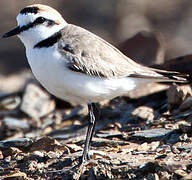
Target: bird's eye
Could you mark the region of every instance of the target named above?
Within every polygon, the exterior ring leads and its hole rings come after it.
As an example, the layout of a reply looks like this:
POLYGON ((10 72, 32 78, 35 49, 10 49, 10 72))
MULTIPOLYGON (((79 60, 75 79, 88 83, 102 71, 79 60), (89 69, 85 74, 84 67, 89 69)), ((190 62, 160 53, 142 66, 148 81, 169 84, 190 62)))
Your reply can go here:
POLYGON ((47 20, 43 17, 39 17, 36 19, 36 23, 40 24, 45 22, 47 20))

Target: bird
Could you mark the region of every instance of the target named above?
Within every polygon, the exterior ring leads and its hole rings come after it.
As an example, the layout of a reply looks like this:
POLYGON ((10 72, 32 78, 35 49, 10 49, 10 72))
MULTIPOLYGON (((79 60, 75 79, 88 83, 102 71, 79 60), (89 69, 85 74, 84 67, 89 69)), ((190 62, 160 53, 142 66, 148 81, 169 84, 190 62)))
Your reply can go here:
POLYGON ((191 77, 187 74, 182 74, 178 72, 155 69, 141 65, 137 63, 125 55, 112 45, 100 37, 89 31, 81 27, 68 23, 57 10, 49 6, 41 4, 35 4, 23 8, 17 16, 17 27, 6 33, 1 38, 6 38, 17 35, 24 44, 26 51, 26 56, 32 72, 36 78, 48 92, 61 99, 70 102, 78 104, 87 104, 89 116, 88 125, 83 152, 80 161, 81 165, 90 159, 89 152, 96 122, 100 119, 100 112, 97 103, 107 99, 112 99, 118 96, 121 96, 130 91, 152 82, 165 82, 188 83, 191 77))

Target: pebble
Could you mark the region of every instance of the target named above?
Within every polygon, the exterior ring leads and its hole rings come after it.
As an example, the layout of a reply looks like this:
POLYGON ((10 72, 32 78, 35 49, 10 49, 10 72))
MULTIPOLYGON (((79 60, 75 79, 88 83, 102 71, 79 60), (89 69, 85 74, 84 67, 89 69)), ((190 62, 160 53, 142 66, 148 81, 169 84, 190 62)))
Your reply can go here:
POLYGON ((157 129, 152 129, 140 131, 135 132, 132 136, 132 138, 146 139, 149 140, 160 140, 162 139, 170 133, 172 132, 172 130, 168 130, 164 128, 155 128, 157 129))
POLYGON ((77 144, 67 144, 66 146, 70 151, 72 153, 79 151, 82 151, 82 148, 81 147, 76 145, 77 144))
POLYGON ((58 152, 49 151, 49 153, 48 151, 46 155, 50 158, 53 159, 59 158, 62 154, 62 152, 58 152))
POLYGON ((152 108, 145 106, 141 106, 135 109, 134 110, 131 114, 132 116, 138 119, 142 119, 148 121, 148 122, 152 122, 155 116, 154 114, 154 110, 152 108))
POLYGON ((182 141, 186 141, 188 138, 187 134, 183 134, 179 136, 179 140, 182 141))
POLYGON ((186 176, 188 174, 184 171, 185 170, 179 169, 175 171, 176 174, 182 177, 186 176))
POLYGON ((0 160, 4 158, 3 153, 4 152, 0 151, 0 160))
MULTIPOLYGON (((191 96, 192 96, 192 90, 190 86, 188 85, 179 86, 174 84, 173 85, 172 84, 167 92, 168 102, 168 106, 170 110, 174 109, 176 107, 181 105, 185 100, 186 99, 191 96)), ((181 107, 181 108, 185 109, 188 105, 184 105, 184 103, 181 107)), ((186 102, 185 104, 187 104, 186 102)))
POLYGON ((51 96, 46 92, 41 89, 41 88, 34 84, 30 84, 26 87, 25 91, 21 105, 21 110, 31 117, 35 119, 37 119, 46 115, 54 110, 56 105, 55 106, 55 101, 51 99, 51 96))
POLYGON ((5 157, 4 161, 8 163, 11 161, 11 156, 6 156, 8 157, 5 157))
POLYGON ((140 145, 139 146, 137 150, 140 151, 147 151, 151 148, 150 147, 146 141, 145 143, 143 143, 140 145))
POLYGON ((33 154, 39 156, 40 157, 44 157, 44 153, 40 151, 34 151, 33 154))
POLYGON ((25 129, 23 130, 28 129, 30 128, 29 122, 28 124, 28 121, 18 119, 10 117, 6 117, 3 119, 3 123, 8 129, 12 129, 14 130, 18 128, 19 129, 25 129))
POLYGON ((184 146, 179 146, 176 148, 180 151, 188 150, 192 150, 192 145, 182 145, 184 146))
POLYGON ((150 149, 151 151, 155 151, 158 147, 160 145, 160 141, 155 141, 150 144, 150 149))
POLYGON ((179 110, 182 111, 186 110, 190 108, 191 108, 192 104, 192 96, 191 96, 186 99, 184 101, 179 107, 179 110))
POLYGON ((8 140, 0 141, 0 148, 13 147, 19 147, 17 148, 22 147, 20 148, 24 147, 27 147, 32 144, 33 141, 31 139, 27 138, 18 138, 16 139, 8 140))
POLYGON ((17 108, 20 104, 21 102, 21 98, 18 96, 9 96, 11 97, 4 98, 0 103, 0 109, 13 110, 17 108))

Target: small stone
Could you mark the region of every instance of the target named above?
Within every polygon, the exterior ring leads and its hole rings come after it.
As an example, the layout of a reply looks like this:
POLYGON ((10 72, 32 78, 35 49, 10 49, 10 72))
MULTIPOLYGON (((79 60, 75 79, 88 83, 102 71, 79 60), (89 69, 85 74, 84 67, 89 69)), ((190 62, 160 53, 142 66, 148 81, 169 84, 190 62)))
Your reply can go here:
POLYGON ((53 159, 59 158, 62 154, 61 150, 60 152, 56 152, 50 151, 49 152, 48 151, 46 155, 50 158, 53 159))
POLYGON ((174 129, 178 129, 178 127, 179 129, 178 124, 166 124, 163 126, 167 129, 174 130, 174 129))
POLYGON ((186 141, 188 138, 187 134, 183 134, 179 136, 179 140, 182 141, 186 141))
POLYGON ((163 128, 158 128, 156 129, 152 129, 140 131, 135 132, 132 136, 132 138, 146 139, 149 140, 160 140, 162 139, 170 133, 172 132, 172 130, 168 130, 163 128))
POLYGON ((8 157, 5 157, 4 161, 8 163, 11 161, 11 156, 6 156, 8 157))
POLYGON ((171 146, 169 145, 162 145, 157 148, 157 152, 162 153, 166 153, 164 152, 168 153, 172 151, 171 146))
POLYGON ((29 162, 28 169, 31 171, 36 171, 37 165, 38 164, 37 161, 32 160, 30 161, 29 162))
POLYGON ((188 150, 192 150, 192 145, 182 145, 184 146, 179 146, 176 148, 180 151, 188 150))
POLYGON ((179 169, 175 171, 175 175, 176 174, 182 177, 186 176, 188 174, 183 170, 179 169))
POLYGON ((156 142, 152 142, 150 145, 151 152, 152 151, 153 151, 157 149, 160 144, 160 141, 154 141, 156 142))
POLYGON ((149 107, 145 106, 141 106, 135 109, 134 110, 131 114, 132 116, 138 119, 142 119, 150 122, 153 121, 154 117, 155 117, 153 109, 149 107))
POLYGON ((16 158, 15 156, 16 161, 20 161, 21 160, 25 158, 23 157, 25 157, 23 153, 18 153, 20 154, 17 154, 16 158))
POLYGON ((41 125, 41 129, 43 129, 47 128, 47 127, 52 125, 54 123, 53 120, 54 119, 47 118, 43 120, 43 124, 41 125))
POLYGON ((25 130, 30 128, 30 127, 27 121, 23 120, 20 120, 15 118, 9 117, 5 117, 3 120, 4 125, 9 129, 14 129, 12 130, 19 129, 23 129, 25 130))
POLYGON ((142 144, 138 147, 138 151, 145 151, 149 150, 150 147, 147 142, 146 142, 142 144))
POLYGON ((97 137, 104 138, 115 138, 113 137, 121 138, 122 137, 122 133, 97 133, 97 137))
POLYGON ((45 167, 45 164, 43 163, 38 163, 37 165, 37 169, 41 169, 45 167))
POLYGON ((159 176, 155 173, 154 175, 154 179, 157 180, 159 180, 159 176))
POLYGON ((0 160, 4 158, 3 153, 4 152, 0 151, 0 160))
POLYGON ((66 145, 67 147, 70 151, 72 153, 79 151, 82 151, 82 148, 81 147, 76 145, 77 144, 68 144, 66 145))
POLYGON ((189 109, 191 109, 192 105, 192 96, 188 97, 188 98, 184 100, 184 102, 180 105, 179 110, 182 111, 189 109))
POLYGON ((34 129, 36 130, 33 130, 25 134, 25 137, 28 138, 34 138, 39 137, 40 134, 42 134, 42 130, 34 129))
POLYGON ((25 148, 32 144, 33 141, 31 139, 25 138, 16 138, 18 139, 8 140, 0 141, 0 148, 14 147, 21 148, 25 148))
POLYGON ((21 102, 21 98, 18 96, 11 96, 13 97, 8 97, 3 99, 0 103, 0 109, 13 110, 17 108, 20 104, 21 102))
MULTIPOLYGON (((186 99, 191 96, 192 96, 192 90, 190 86, 188 85, 179 86, 174 84, 173 85, 172 84, 167 92, 168 102, 168 106, 169 110, 171 110, 175 108, 175 107, 179 107, 183 102, 186 99)), ((182 105, 182 108, 186 108, 186 105, 182 105)))
POLYGON ((53 129, 50 127, 48 127, 44 129, 42 134, 45 135, 46 135, 52 132, 53 129))
POLYGON ((172 146, 171 149, 172 153, 177 154, 181 153, 179 152, 181 151, 176 148, 178 147, 172 146))
POLYGON ((132 155, 137 155, 144 154, 142 155, 150 154, 146 151, 141 151, 137 152, 132 152, 132 155))
MULTIPOLYGON (((93 150, 90 151, 90 154, 91 156, 96 156, 96 155, 101 157, 105 157, 107 160, 108 158, 110 158, 110 155, 107 153, 103 151, 93 150), (106 158, 107 157, 107 158, 106 158)), ((103 158, 104 159, 104 158, 103 158)))
POLYGON ((25 92, 23 98, 23 100, 21 106, 21 110, 27 114, 31 117, 37 119, 41 117, 46 115, 51 112, 55 109, 55 101, 51 99, 50 95, 46 92, 44 91, 36 85, 34 84, 30 84, 26 87, 25 92))
POLYGON ((34 151, 33 154, 39 156, 40 157, 44 157, 44 153, 40 151, 34 151))

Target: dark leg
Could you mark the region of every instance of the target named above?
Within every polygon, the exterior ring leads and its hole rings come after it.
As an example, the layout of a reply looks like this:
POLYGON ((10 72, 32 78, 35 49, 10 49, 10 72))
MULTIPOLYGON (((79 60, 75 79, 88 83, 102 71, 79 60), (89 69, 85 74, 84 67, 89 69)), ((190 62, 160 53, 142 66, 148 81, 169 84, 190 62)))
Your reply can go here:
POLYGON ((92 103, 90 104, 88 104, 89 115, 89 119, 88 128, 87 130, 85 142, 84 149, 81 162, 82 163, 86 162, 89 158, 89 151, 91 143, 92 138, 93 136, 94 130, 96 123, 96 122, 99 118, 100 114, 99 115, 99 111, 96 105, 97 104, 92 103))

